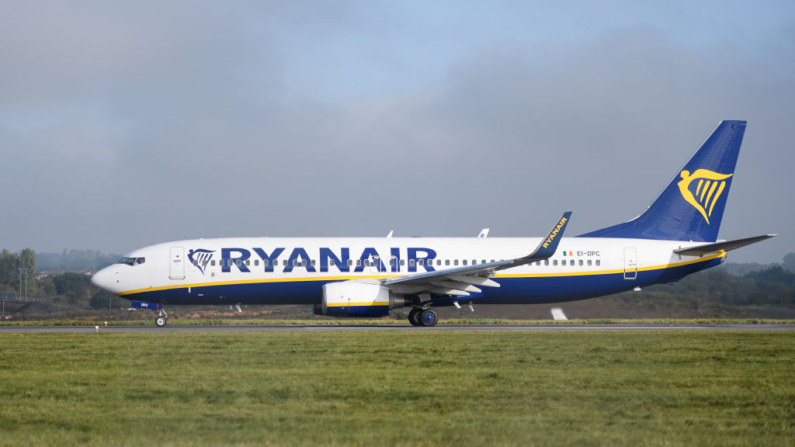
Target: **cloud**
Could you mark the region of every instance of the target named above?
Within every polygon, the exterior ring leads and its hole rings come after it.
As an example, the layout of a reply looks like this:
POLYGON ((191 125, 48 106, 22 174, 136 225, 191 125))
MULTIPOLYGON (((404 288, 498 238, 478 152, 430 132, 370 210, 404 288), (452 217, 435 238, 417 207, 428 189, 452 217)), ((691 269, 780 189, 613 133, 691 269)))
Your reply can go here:
MULTIPOLYGON (((727 44, 693 48, 650 25, 611 29, 590 40, 490 41, 455 59, 439 77, 430 77, 412 88, 340 96, 333 100, 311 94, 321 81, 302 93, 300 79, 321 80, 325 71, 347 73, 340 65, 352 60, 349 83, 363 77, 356 69, 394 64, 387 56, 364 56, 303 58, 295 52, 307 45, 313 55, 328 34, 335 52, 367 34, 386 48, 395 47, 395 27, 380 35, 370 19, 384 12, 377 7, 363 13, 344 7, 333 21, 324 20, 320 11, 264 6, 255 14, 209 5, 153 5, 119 10, 103 4, 78 12, 66 5, 43 14, 28 5, 0 24, 0 57, 15 68, 0 75, 0 140, 8 166, 18 166, 0 180, 0 188, 16 192, 8 199, 11 212, 0 219, 4 245, 13 249, 29 246, 42 250, 78 247, 122 252, 153 243, 182 238, 225 236, 381 236, 394 229, 397 235, 475 236, 482 227, 491 226, 493 236, 541 235, 563 210, 574 210, 571 235, 624 221, 640 213, 721 119, 749 119, 748 129, 721 236, 740 237, 775 231, 795 216, 786 204, 792 190, 785 171, 794 161, 787 134, 787 116, 793 116, 793 72, 727 44), (25 27, 35 21, 37 33, 25 27)), ((747 249, 749 259, 778 260, 795 245, 789 235, 772 244, 747 249)), ((791 51, 791 40, 770 51, 791 51)))

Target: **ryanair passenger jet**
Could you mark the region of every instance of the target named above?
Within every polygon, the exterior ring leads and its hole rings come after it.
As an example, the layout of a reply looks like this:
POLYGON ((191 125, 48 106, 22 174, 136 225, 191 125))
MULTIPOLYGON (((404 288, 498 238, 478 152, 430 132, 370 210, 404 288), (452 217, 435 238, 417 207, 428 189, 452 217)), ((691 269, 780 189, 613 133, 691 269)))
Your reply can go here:
POLYGON ((315 314, 344 317, 382 317, 394 309, 411 307, 408 319, 415 326, 434 326, 439 319, 433 308, 475 303, 492 304, 549 303, 586 299, 663 283, 672 283, 688 275, 723 263, 728 251, 775 236, 771 234, 732 241, 718 241, 717 238, 746 125, 746 121, 723 121, 641 216, 627 222, 571 238, 562 238, 572 213, 564 213, 544 238, 236 238, 187 240, 155 245, 134 251, 92 276, 93 285, 133 301, 133 306, 158 310, 157 325, 163 327, 168 321, 163 305, 312 304, 315 314))

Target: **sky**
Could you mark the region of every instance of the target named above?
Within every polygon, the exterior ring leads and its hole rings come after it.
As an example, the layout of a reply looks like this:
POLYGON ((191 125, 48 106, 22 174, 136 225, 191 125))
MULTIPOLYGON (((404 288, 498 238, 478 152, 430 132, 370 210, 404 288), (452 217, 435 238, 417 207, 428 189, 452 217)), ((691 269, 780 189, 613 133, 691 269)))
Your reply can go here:
POLYGON ((483 227, 491 227, 490 236, 543 236, 563 211, 574 211, 567 235, 577 235, 628 220, 642 212, 722 119, 745 119, 748 125, 720 233, 721 240, 780 232, 780 237, 730 253, 729 262, 778 262, 795 247, 792 121, 795 108, 795 2, 473 1, 134 1, 0 2, 0 205, 0 246, 13 251, 28 247, 42 253, 84 248, 122 254, 147 245, 179 239, 243 236, 386 236, 476 236, 483 227))

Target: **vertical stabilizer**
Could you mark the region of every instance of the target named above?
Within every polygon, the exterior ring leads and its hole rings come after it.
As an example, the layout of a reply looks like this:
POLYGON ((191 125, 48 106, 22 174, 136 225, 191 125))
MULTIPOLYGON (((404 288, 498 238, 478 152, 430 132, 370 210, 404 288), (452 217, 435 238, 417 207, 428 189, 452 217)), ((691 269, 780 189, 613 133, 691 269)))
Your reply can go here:
POLYGON ((634 220, 585 234, 579 237, 605 237, 716 242, 746 125, 746 121, 723 121, 685 165, 657 198, 642 215, 634 220))

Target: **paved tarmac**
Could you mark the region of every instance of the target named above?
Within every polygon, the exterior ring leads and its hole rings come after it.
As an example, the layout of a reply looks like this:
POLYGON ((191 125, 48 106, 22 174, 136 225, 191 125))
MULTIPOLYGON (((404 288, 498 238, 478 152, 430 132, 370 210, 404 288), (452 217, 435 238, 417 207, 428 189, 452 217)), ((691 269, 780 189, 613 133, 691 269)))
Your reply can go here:
MULTIPOLYGON (((440 325, 433 327, 414 327, 406 325, 336 325, 330 326, 308 325, 275 326, 261 325, 197 326, 188 326, 170 325, 164 328, 153 326, 99 326, 99 332, 163 333, 175 332, 327 332, 350 331, 508 331, 531 332, 554 331, 686 331, 690 330, 705 331, 788 331, 795 330, 795 324, 768 324, 750 325, 736 324, 702 325, 631 324, 586 325, 564 324, 552 324, 550 325, 440 325)), ((94 326, 0 326, 0 334, 9 333, 93 333, 98 331, 94 326)))

